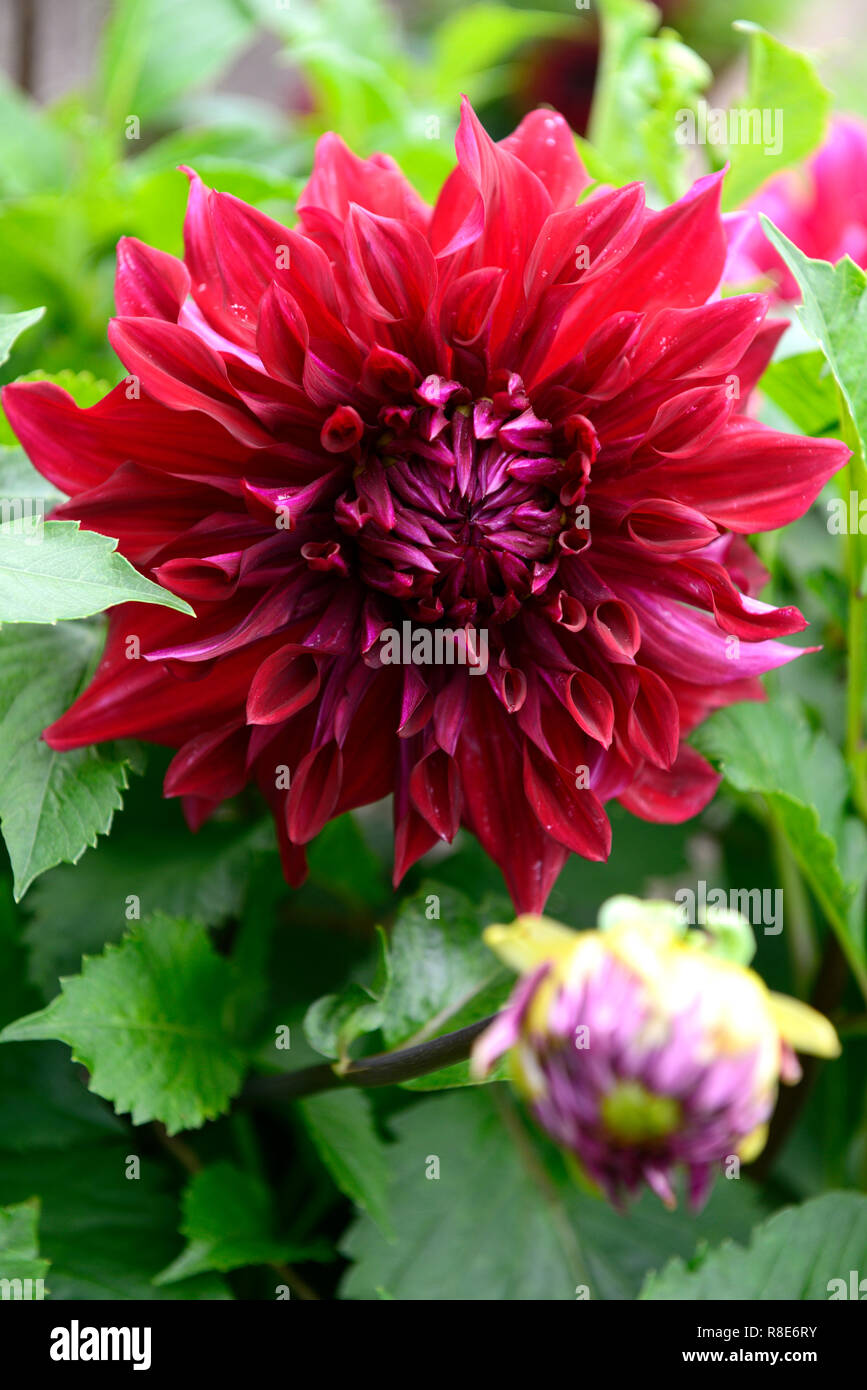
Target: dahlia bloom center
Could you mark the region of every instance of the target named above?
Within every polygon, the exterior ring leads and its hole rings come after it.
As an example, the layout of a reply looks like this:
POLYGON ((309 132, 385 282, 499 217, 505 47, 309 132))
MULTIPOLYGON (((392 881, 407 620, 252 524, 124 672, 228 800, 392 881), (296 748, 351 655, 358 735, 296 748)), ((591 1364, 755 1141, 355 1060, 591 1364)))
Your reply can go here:
MULTIPOLYGON (((354 566, 366 585, 399 601, 406 616, 418 622, 503 623, 515 616, 525 599, 544 599, 556 576, 561 555, 579 553, 590 541, 579 515, 597 442, 591 423, 576 416, 556 433, 549 421, 537 418, 518 374, 506 374, 491 395, 476 398, 458 382, 433 375, 378 410, 374 424, 367 427, 353 408, 341 407, 323 428, 323 442, 336 452, 354 450, 359 456, 350 484, 335 502, 335 519, 345 539, 329 563, 354 566)), ((311 546, 310 559, 317 565, 322 556, 311 546)))

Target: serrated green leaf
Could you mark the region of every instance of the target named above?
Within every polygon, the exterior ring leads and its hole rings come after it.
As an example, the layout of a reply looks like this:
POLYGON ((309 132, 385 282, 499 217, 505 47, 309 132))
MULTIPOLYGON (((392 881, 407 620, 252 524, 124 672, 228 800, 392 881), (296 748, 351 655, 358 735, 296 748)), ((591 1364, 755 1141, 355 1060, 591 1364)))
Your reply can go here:
POLYGON ((376 1133, 368 1097, 358 1090, 345 1089, 312 1096, 298 1102, 297 1108, 320 1157, 340 1190, 366 1212, 387 1237, 391 1233, 387 1202, 387 1191, 389 1183, 388 1150, 376 1133))
POLYGON ((4 508, 0 515, 0 623, 51 623, 90 616, 115 605, 130 602, 154 603, 191 615, 195 612, 186 602, 143 576, 116 549, 117 541, 94 532, 81 530, 77 521, 44 521, 41 509, 33 507, 31 498, 4 499, 4 508))
MULTIPOLYGON (((347 1058, 354 1041, 379 1031, 388 1050, 426 1041, 480 1021, 501 1007, 515 980, 483 944, 481 933, 490 922, 514 915, 507 901, 489 896, 476 908, 469 897, 449 885, 430 882, 402 902, 389 940, 382 936, 376 983, 369 987, 352 980, 341 992, 324 996, 309 1007, 304 1022, 305 1033, 313 1048, 330 1058, 347 1058)), ((403 1084, 410 1089, 429 1090, 471 1084, 468 1062, 460 1062, 403 1084)))
POLYGON ((136 925, 118 946, 109 945, 101 957, 84 959, 80 975, 62 980, 62 992, 44 1009, 12 1023, 0 1035, 0 1043, 54 1038, 67 1043, 90 1074, 90 1089, 112 1102, 118 1112, 130 1112, 135 1124, 161 1119, 169 1133, 198 1126, 224 1112, 242 1084, 245 1052, 234 1036, 233 1004, 237 983, 229 962, 216 954, 204 929, 197 924, 157 915, 148 922, 136 925))
POLYGON ((826 1301, 831 1298, 864 1297, 858 1288, 860 1273, 856 1274, 854 1295, 849 1272, 867 1269, 867 1197, 857 1192, 826 1193, 798 1207, 782 1210, 757 1227, 747 1250, 729 1240, 716 1249, 705 1251, 687 1267, 681 1258, 673 1260, 660 1273, 650 1276, 639 1297, 645 1300, 731 1301, 796 1300, 826 1301))
POLYGON ((192 1276, 210 1271, 226 1272, 246 1266, 286 1261, 296 1262, 329 1257, 329 1250, 320 1244, 301 1244, 274 1237, 270 1197, 267 1187, 255 1176, 242 1171, 230 1162, 222 1161, 207 1166, 192 1177, 183 1195, 181 1231, 188 1243, 180 1255, 154 1278, 156 1286, 175 1284, 192 1276))
POLYGON ((854 968, 863 974, 866 965, 863 924, 858 908, 860 877, 853 881, 843 876, 839 848, 845 828, 844 807, 848 790, 847 769, 839 750, 823 732, 812 733, 797 706, 745 703, 716 712, 691 738, 697 748, 718 764, 729 784, 740 792, 760 794, 789 843, 803 873, 829 917, 854 968))
POLYGON ((691 1257, 701 1239, 719 1239, 728 1233, 745 1239, 761 1208, 746 1182, 718 1182, 703 1213, 697 1217, 682 1208, 669 1213, 650 1192, 622 1215, 607 1203, 578 1191, 559 1166, 540 1181, 537 1154, 526 1160, 500 1119, 492 1086, 427 1098, 389 1121, 397 1141, 387 1149, 392 1180, 387 1203, 395 1238, 388 1241, 368 1215, 357 1219, 340 1247, 353 1264, 339 1290, 344 1299, 392 1298, 407 1301, 567 1301, 576 1299, 576 1285, 589 1284, 591 1299, 634 1299, 648 1271, 659 1267, 673 1254, 691 1257))
POLYGON ((798 317, 805 329, 819 345, 841 391, 863 446, 867 440, 867 364, 863 348, 867 337, 867 274, 846 255, 836 266, 807 257, 764 215, 761 220, 767 236, 796 279, 803 296, 803 303, 798 310, 798 317))
POLYGON ((78 971, 82 954, 97 954, 108 941, 118 941, 136 914, 144 918, 156 912, 190 919, 214 928, 239 913, 258 841, 270 827, 247 827, 210 821, 194 836, 187 831, 179 805, 161 801, 161 791, 149 782, 134 784, 126 800, 126 810, 109 837, 74 867, 62 866, 51 870, 34 885, 27 898, 28 921, 23 935, 29 954, 28 976, 47 998, 56 992, 59 976, 78 971))
POLYGON ((4 365, 8 359, 15 341, 21 333, 41 319, 45 311, 43 307, 7 314, 0 314, 0 366, 4 365))
POLYGON ((59 628, 22 626, 0 632, 0 824, 14 873, 16 899, 20 899, 38 875, 61 862, 76 862, 88 846, 110 829, 114 812, 120 808, 127 779, 126 760, 90 747, 59 754, 41 740, 42 731, 59 717, 78 694, 84 675, 98 656, 100 636, 92 627, 70 624, 59 628))
POLYGON ((44 1281, 48 1274, 49 1262, 40 1258, 37 1231, 39 1212, 39 1200, 32 1200, 17 1205, 0 1207, 0 1300, 23 1298, 33 1299, 41 1296, 34 1286, 36 1281, 44 1281))
POLYGON ((735 109, 748 120, 751 112, 768 113, 775 123, 768 132, 771 142, 757 141, 750 126, 750 138, 731 144, 726 152, 730 167, 724 183, 723 199, 725 208, 736 208, 779 169, 797 164, 819 146, 824 136, 830 107, 830 95, 821 82, 811 61, 805 54, 789 47, 757 25, 743 21, 736 27, 749 34, 749 77, 747 94, 735 109))

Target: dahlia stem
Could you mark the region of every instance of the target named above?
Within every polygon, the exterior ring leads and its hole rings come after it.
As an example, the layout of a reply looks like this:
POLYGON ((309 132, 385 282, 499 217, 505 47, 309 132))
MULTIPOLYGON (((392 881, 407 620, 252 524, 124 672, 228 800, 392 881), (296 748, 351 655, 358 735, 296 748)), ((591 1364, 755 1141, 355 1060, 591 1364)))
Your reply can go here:
POLYGON ((471 1025, 422 1043, 354 1060, 320 1064, 287 1073, 250 1078, 242 1091, 241 1100, 254 1104, 270 1100, 293 1100, 328 1090, 352 1086, 364 1088, 391 1085, 414 1079, 467 1059, 475 1040, 493 1020, 496 1015, 491 1015, 471 1025))
POLYGON ((844 397, 838 386, 841 435, 853 454, 844 471, 844 498, 848 505, 850 492, 855 492, 859 502, 858 512, 850 521, 847 536, 847 558, 849 594, 847 647, 848 662, 846 737, 846 752, 853 776, 853 795, 856 807, 862 818, 867 822, 867 759, 863 739, 864 694, 867 683, 867 605, 863 588, 865 561, 859 528, 860 516, 860 501, 867 498, 867 469, 862 442, 844 397))

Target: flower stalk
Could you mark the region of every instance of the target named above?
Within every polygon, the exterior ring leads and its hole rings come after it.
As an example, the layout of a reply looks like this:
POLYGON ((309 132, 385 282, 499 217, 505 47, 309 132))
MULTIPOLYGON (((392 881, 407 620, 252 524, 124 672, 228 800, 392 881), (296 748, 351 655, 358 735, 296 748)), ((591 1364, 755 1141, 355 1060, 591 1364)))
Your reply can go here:
POLYGON ((365 1088, 397 1084, 426 1075, 469 1058, 474 1042, 495 1019, 492 1015, 466 1027, 424 1042, 354 1060, 320 1064, 277 1075, 255 1077, 249 1080, 242 1093, 242 1101, 254 1104, 275 1100, 294 1100, 325 1091, 353 1086, 365 1088))

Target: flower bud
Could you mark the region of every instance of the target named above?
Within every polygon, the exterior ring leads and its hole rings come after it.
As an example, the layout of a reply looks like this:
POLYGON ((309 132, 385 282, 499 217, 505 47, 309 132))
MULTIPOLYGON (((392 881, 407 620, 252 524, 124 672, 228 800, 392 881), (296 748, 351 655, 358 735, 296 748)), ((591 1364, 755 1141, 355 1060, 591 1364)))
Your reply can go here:
POLYGON ((749 1163, 763 1148, 780 1081, 795 1082, 801 1076, 794 1049, 827 1058, 839 1055, 839 1042, 830 1022, 804 1003, 769 992, 761 978, 743 964, 750 925, 729 913, 697 930, 687 930, 673 905, 618 898, 603 907, 600 929, 575 933, 543 917, 522 916, 510 927, 488 927, 485 941, 521 978, 504 1010, 477 1041, 473 1055, 473 1072, 481 1078, 506 1053, 511 1077, 539 1124, 617 1205, 647 1183, 668 1207, 675 1206, 674 1176, 680 1166, 687 1170, 690 1203, 697 1208, 706 1199, 716 1171, 735 1157, 749 1163))

